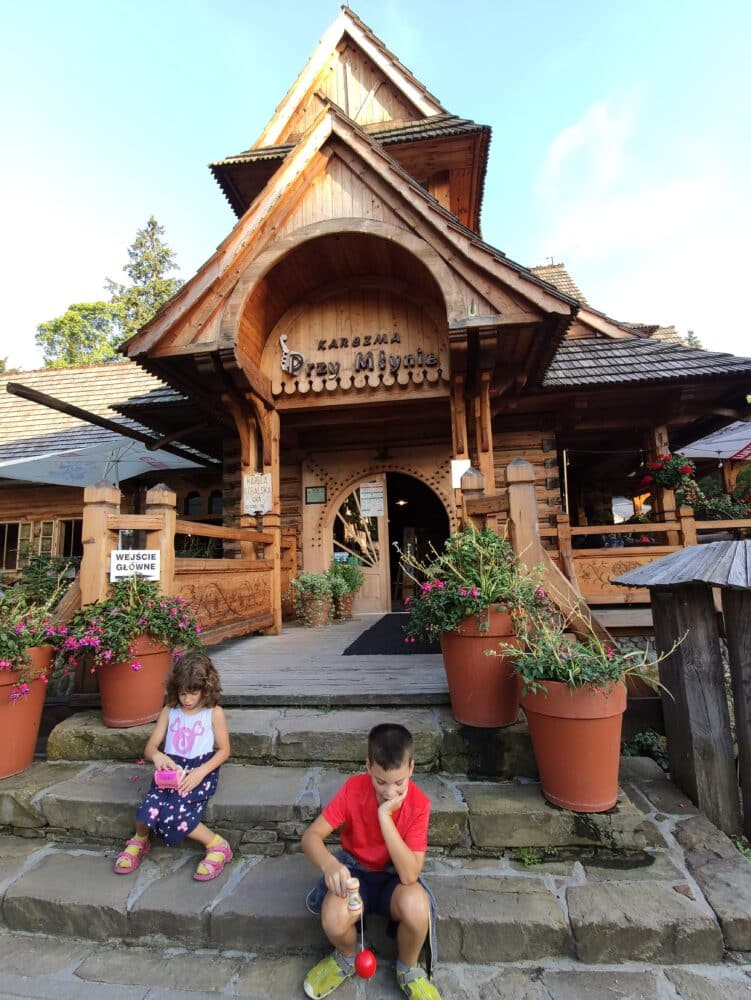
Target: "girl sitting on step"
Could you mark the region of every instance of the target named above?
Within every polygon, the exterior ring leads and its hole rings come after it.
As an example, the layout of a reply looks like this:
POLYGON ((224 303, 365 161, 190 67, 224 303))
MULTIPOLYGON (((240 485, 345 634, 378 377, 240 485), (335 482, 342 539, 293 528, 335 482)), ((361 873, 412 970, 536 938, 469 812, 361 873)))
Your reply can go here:
POLYGON ((174 663, 166 684, 166 702, 144 751, 144 757, 155 765, 155 777, 147 794, 137 811, 135 831, 115 861, 114 871, 119 874, 129 874, 138 868, 143 858, 151 849, 150 835, 153 830, 169 845, 176 845, 187 837, 202 844, 206 852, 194 875, 195 880, 206 881, 216 878, 232 858, 232 851, 228 842, 201 822, 207 803, 217 788, 220 766, 231 754, 225 713, 217 703, 221 690, 218 673, 207 654, 190 650, 174 663), (163 787, 171 777, 176 779, 176 787, 163 787), (159 775, 162 771, 177 772, 177 776, 159 775), (164 752, 158 749, 164 741, 164 752))

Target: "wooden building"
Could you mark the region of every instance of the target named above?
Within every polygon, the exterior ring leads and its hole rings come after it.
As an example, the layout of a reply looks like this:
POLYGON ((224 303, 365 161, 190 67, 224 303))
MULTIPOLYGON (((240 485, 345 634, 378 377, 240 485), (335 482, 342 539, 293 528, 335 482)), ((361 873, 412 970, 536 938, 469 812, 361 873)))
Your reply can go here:
MULTIPOLYGON (((746 411, 745 396, 751 386, 751 360, 696 350, 649 336, 643 327, 619 322, 592 307, 554 268, 528 269, 483 241, 479 227, 491 129, 449 112, 350 9, 344 7, 252 146, 210 166, 239 221, 216 251, 161 312, 123 347, 128 357, 168 386, 119 407, 121 412, 166 436, 222 455, 223 518, 228 527, 256 526, 256 517, 242 505, 242 477, 263 471, 272 477, 272 510, 262 518, 277 576, 284 544, 298 568, 323 571, 339 551, 360 555, 367 575, 356 609, 385 612, 402 592, 392 542, 419 548, 459 527, 463 499, 452 478, 452 461, 469 460, 483 478, 471 510, 499 527, 508 515, 507 465, 520 456, 535 467, 536 524, 551 557, 593 601, 634 599, 609 583, 613 553, 603 550, 576 565, 572 534, 608 517, 598 513, 596 499, 626 489, 640 457, 691 440, 746 411)), ((682 526, 668 496, 654 497, 664 524, 659 551, 682 543, 682 526)), ((635 545, 615 568, 619 574, 653 555, 635 545)))

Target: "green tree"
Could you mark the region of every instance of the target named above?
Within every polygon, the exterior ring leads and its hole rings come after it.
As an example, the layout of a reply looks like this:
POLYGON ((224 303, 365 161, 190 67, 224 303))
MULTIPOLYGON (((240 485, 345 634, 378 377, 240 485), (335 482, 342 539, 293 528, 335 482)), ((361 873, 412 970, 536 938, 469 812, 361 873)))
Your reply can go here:
POLYGON ((45 366, 55 368, 94 364, 111 361, 117 358, 116 346, 122 338, 120 326, 120 311, 118 306, 104 301, 72 304, 64 314, 38 326, 35 339, 43 353, 45 366))
POLYGON ((168 276, 176 267, 176 257, 173 251, 163 240, 164 228, 158 224, 156 218, 152 216, 144 228, 137 231, 136 238, 128 250, 129 262, 123 268, 132 283, 128 286, 107 279, 106 288, 111 297, 111 301, 120 311, 123 338, 129 339, 178 291, 182 284, 180 279, 168 276))
POLYGON ((696 333, 692 330, 688 330, 687 335, 685 339, 685 346, 695 349, 702 349, 702 344, 699 338, 696 333))

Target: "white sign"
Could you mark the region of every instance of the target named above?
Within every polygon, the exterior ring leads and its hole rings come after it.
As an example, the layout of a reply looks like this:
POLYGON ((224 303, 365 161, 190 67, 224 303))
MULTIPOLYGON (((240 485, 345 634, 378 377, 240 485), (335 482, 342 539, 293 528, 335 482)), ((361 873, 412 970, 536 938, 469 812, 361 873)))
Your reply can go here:
POLYGON ((380 482, 367 482, 360 485, 360 506, 362 517, 376 517, 384 515, 384 484, 380 482))
POLYGON ((267 513, 272 510, 272 480, 271 473, 244 473, 243 478, 242 503, 242 514, 253 515, 258 512, 267 513))
POLYGON ((126 578, 136 574, 151 580, 160 580, 160 550, 112 550, 111 555, 110 582, 126 578))

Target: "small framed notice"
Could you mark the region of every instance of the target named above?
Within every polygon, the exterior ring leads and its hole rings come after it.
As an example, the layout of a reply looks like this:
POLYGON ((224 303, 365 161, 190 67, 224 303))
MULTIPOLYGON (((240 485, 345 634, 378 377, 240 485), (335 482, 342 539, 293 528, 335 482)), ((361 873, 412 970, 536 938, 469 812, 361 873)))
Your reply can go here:
POLYGON ((111 552, 110 581, 112 582, 135 575, 143 576, 147 579, 159 581, 160 577, 160 550, 115 550, 111 552))
POLYGON ((319 486, 306 486, 305 491, 305 504, 325 504, 327 501, 327 488, 324 484, 319 486))

